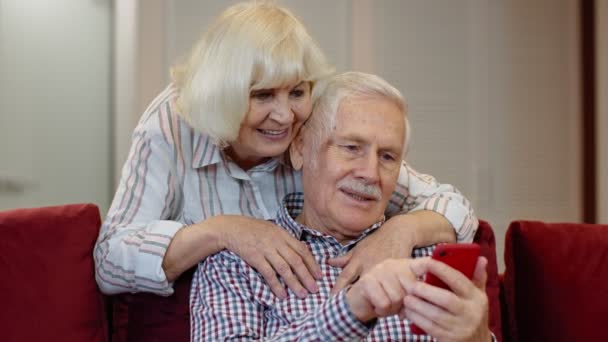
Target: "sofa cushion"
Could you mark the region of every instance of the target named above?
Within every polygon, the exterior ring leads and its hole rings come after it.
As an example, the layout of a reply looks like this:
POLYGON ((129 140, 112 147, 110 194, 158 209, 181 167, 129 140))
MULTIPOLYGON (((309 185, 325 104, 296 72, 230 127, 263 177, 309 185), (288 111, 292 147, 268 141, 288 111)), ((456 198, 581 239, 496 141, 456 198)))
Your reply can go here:
POLYGON ((97 288, 94 276, 94 265, 92 252, 100 226, 100 215, 97 207, 92 203, 28 209, 22 209, 0 212, 0 289, 2 309, 0 313, 0 341, 106 341, 108 337, 103 299, 97 288))
POLYGON ((113 317, 112 342, 118 342, 134 341, 141 342, 159 342, 163 341, 184 342, 190 341, 190 328, 189 295, 191 282, 196 266, 181 275, 174 283, 174 293, 170 296, 164 297, 148 293, 122 294, 111 296, 113 317))
POLYGON ((513 341, 608 341, 608 331, 602 327, 608 314, 608 225, 575 224, 569 223, 549 223, 526 221, 512 222, 506 234, 504 286, 505 293, 508 333, 513 341))

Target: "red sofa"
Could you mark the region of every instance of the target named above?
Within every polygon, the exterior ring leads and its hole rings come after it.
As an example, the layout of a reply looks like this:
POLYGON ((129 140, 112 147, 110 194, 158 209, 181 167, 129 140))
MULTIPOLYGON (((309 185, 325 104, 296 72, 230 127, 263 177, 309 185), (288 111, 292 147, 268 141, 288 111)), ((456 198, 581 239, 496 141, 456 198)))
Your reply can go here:
MULTIPOLYGON (((188 298, 192 269, 175 283, 175 295, 168 297, 160 297, 148 294, 130 294, 108 297, 100 295, 95 282, 92 252, 100 225, 99 211, 94 204, 78 204, 52 207, 13 210, 0 213, 0 302, 4 304, 0 314, 0 341, 139 341, 189 341, 188 298)), ((507 267, 501 284, 497 269, 494 234, 489 224, 482 221, 474 240, 482 246, 482 254, 489 259, 487 292, 490 302, 490 327, 501 341, 504 332, 505 341, 538 341, 583 340, 608 340, 598 323, 608 312, 607 285, 602 281, 608 272, 608 226, 590 225, 549 225, 538 222, 515 222, 509 229, 505 254, 507 267)))
MULTIPOLYGON (((91 203, 50 207, 12 210, 0 213, 0 292, 4 308, 0 313, 0 341, 97 341, 189 341, 189 288, 193 269, 185 273, 174 285, 175 293, 169 297, 161 297, 144 293, 105 297, 99 291, 95 282, 92 252, 100 226, 99 209, 91 203)), ((482 222, 475 239, 482 247, 482 252, 489 260, 488 272, 489 276, 487 291, 490 299, 490 326, 500 336, 500 323, 499 284, 496 263, 495 244, 493 232, 488 223, 482 222)))

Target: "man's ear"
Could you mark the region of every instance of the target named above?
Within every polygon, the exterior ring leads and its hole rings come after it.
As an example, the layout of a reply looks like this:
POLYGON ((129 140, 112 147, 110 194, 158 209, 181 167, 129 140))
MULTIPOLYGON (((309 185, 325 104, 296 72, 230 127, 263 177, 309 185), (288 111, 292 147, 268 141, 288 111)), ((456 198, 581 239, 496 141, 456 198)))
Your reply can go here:
POLYGON ((290 145, 289 150, 290 159, 292 166, 295 170, 300 170, 303 165, 303 132, 306 128, 302 127, 290 145))

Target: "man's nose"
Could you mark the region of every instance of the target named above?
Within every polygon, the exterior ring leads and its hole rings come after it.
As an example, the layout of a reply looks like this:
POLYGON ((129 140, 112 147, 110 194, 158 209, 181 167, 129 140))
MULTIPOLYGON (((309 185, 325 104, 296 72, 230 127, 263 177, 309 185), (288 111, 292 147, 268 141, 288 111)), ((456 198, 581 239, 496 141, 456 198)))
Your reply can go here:
POLYGON ((270 114, 270 118, 282 124, 290 124, 293 122, 294 114, 292 109, 292 105, 289 99, 289 96, 281 95, 275 97, 274 105, 270 114))
POLYGON ((357 170, 357 177, 364 179, 366 183, 375 183, 379 181, 379 159, 376 153, 367 153, 360 159, 360 164, 357 170))

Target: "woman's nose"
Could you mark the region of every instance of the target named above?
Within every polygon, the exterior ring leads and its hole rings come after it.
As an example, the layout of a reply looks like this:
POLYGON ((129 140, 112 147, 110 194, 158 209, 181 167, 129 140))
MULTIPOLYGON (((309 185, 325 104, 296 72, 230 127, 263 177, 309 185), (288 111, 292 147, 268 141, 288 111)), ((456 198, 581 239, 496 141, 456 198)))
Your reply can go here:
POLYGON ((274 105, 270 114, 270 118, 282 124, 289 124, 293 122, 294 115, 291 102, 290 101, 289 96, 285 96, 276 96, 275 98, 274 105))

